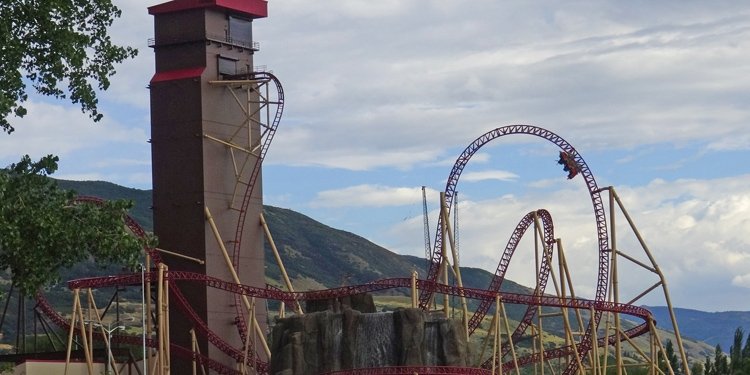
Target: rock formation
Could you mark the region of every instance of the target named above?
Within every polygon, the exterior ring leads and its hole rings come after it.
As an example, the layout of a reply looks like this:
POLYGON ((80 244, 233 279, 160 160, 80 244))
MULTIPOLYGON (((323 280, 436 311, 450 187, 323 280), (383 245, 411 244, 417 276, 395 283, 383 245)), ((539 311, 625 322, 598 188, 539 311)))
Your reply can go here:
POLYGON ((420 309, 398 309, 392 312, 363 313, 343 305, 340 312, 328 310, 280 319, 273 328, 271 349, 272 355, 270 373, 274 375, 292 375, 315 374, 346 369, 395 366, 467 366, 467 341, 460 321, 446 319, 442 313, 428 313, 420 309))

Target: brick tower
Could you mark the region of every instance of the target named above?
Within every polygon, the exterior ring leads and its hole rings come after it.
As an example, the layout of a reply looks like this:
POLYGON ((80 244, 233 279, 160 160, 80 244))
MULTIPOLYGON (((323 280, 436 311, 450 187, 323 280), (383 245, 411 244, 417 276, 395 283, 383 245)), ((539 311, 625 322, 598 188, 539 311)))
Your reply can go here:
MULTIPOLYGON (((150 83, 154 230, 159 239, 159 248, 179 254, 162 253, 170 271, 190 271, 229 281, 234 279, 221 245, 226 249, 243 284, 264 286, 263 232, 258 219, 262 209, 261 177, 259 171, 252 175, 260 154, 257 150, 262 136, 258 94, 248 78, 253 71, 253 55, 258 49, 252 38, 252 20, 267 16, 267 2, 262 0, 174 0, 148 8, 155 21, 155 38, 149 42, 155 53, 155 74, 150 83), (255 183, 251 195, 245 199, 246 188, 251 180, 255 183), (214 222, 219 235, 215 235, 212 226, 214 222), (244 222, 244 227, 238 229, 238 222, 244 222)), ((240 302, 234 295, 207 287, 201 282, 176 282, 189 304, 212 332, 235 348, 242 348, 242 339, 238 333, 236 319, 240 302)), ((191 345, 190 329, 196 327, 170 297, 170 341, 188 349, 191 345)), ((230 367, 235 368, 236 360, 226 355, 199 335, 198 341, 201 353, 230 367)), ((191 364, 173 354, 171 362, 172 373, 189 373, 191 364)), ((255 308, 261 332, 265 330, 266 311, 262 303, 255 308)))

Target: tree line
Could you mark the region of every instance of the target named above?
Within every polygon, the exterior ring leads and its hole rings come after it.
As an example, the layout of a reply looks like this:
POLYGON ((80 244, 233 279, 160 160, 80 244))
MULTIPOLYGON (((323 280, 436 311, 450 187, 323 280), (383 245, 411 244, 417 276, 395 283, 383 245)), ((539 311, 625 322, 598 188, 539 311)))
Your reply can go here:
MULTIPOLYGON (((706 355, 704 362, 695 362, 691 365, 690 370, 691 375, 750 375, 750 334, 745 338, 744 330, 740 326, 734 331, 733 342, 729 349, 728 355, 722 349, 720 344, 716 344, 713 355, 706 355)), ((679 362, 673 351, 670 357, 671 342, 667 342, 667 357, 672 367, 676 374, 680 374, 684 373, 680 368, 679 362)))

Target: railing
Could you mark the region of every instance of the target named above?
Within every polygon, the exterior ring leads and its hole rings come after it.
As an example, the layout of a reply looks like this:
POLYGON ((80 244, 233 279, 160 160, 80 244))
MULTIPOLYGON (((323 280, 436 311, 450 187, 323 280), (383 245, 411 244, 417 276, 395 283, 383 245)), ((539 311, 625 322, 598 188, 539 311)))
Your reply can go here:
POLYGON ((256 41, 250 41, 233 38, 227 35, 211 34, 207 34, 205 39, 215 42, 232 45, 232 46, 249 49, 255 52, 260 51, 260 43, 256 41))
MULTIPOLYGON (((206 40, 209 41, 216 42, 230 45, 236 47, 252 50, 254 52, 260 51, 260 42, 255 41, 251 41, 241 40, 227 36, 224 36, 216 34, 206 34, 206 40)), ((148 38, 147 43, 148 47, 153 47, 157 46, 156 39, 154 38, 148 38)), ((160 44, 170 44, 168 43, 162 43, 160 44)), ((171 41, 175 41, 173 38, 171 41)))

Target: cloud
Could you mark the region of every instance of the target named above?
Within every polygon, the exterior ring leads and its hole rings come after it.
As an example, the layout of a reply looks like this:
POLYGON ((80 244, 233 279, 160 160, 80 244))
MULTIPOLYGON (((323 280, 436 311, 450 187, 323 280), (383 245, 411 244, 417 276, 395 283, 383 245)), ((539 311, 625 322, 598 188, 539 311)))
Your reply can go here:
MULTIPOLYGON (((384 207, 412 205, 416 202, 422 202, 422 192, 421 187, 391 187, 379 185, 372 185, 364 184, 340 189, 332 190, 320 191, 310 205, 312 207, 384 207)), ((431 196, 439 194, 428 188, 428 194, 431 196)))
MULTIPOLYGON (((741 61, 750 61, 749 49, 742 47, 750 33, 750 16, 740 3, 728 2, 717 8, 707 4, 673 7, 670 2, 634 8, 616 4, 586 2, 574 4, 515 4, 480 1, 459 5, 439 1, 416 5, 398 2, 331 1, 321 13, 319 5, 301 0, 269 3, 270 18, 254 21, 255 39, 261 43, 261 51, 255 55, 256 65, 267 65, 283 81, 287 100, 285 114, 266 165, 318 166, 358 171, 392 167, 402 170, 453 162, 454 148, 495 127, 513 123, 529 123, 549 128, 589 150, 633 148, 637 145, 692 142, 707 143, 706 152, 747 149, 748 96, 750 81, 741 61)), ((112 26, 113 40, 140 48, 139 58, 122 64, 105 99, 147 110, 148 94, 144 87, 153 72, 153 55, 145 43, 154 30, 145 8, 157 2, 139 0, 120 4, 124 16, 112 26)))
MULTIPOLYGON (((618 194, 668 281, 676 305, 710 310, 747 308, 739 297, 736 301, 722 301, 721 307, 711 306, 693 294, 698 289, 718 296, 729 285, 750 287, 747 271, 750 267, 750 241, 745 234, 750 232, 750 193, 746 188, 750 182, 750 174, 726 178, 698 180, 655 180, 645 185, 616 187, 618 194)), ((532 189, 520 195, 510 195, 478 201, 465 199, 461 202, 460 215, 461 260, 464 265, 494 270, 507 241, 516 224, 524 214, 539 208, 546 208, 551 212, 555 225, 555 236, 561 238, 577 292, 582 296, 593 297, 598 273, 598 248, 591 201, 583 186, 542 193, 532 189)), ((620 272, 621 300, 627 301, 658 281, 657 275, 620 257, 620 272)), ((414 233, 420 233, 422 222, 418 216, 409 221, 394 224, 388 232, 388 246, 404 253, 422 256, 424 245, 414 233)), ((533 238, 529 229, 511 261, 510 279, 533 285, 533 238)), ((650 264, 623 215, 618 213, 616 219, 619 250, 645 264, 650 264)), ((651 293, 638 303, 662 302, 657 291, 651 293)), ((603 196, 606 204, 608 198, 605 191, 603 196)))
POLYGON ((363 170, 384 166, 419 166, 450 159, 452 146, 468 144, 475 136, 493 128, 512 123, 530 123, 554 129, 587 149, 627 148, 645 144, 707 142, 714 144, 708 151, 736 140, 750 118, 747 105, 750 81, 740 61, 750 61, 750 52, 742 46, 750 35, 750 16, 737 2, 718 9, 707 4, 673 8, 663 4, 633 9, 619 5, 591 2, 572 5, 498 4, 481 1, 456 7, 443 2, 430 2, 418 7, 386 3, 374 6, 345 2, 327 3, 327 12, 316 11, 313 4, 295 2, 270 4, 271 18, 256 22, 257 33, 265 48, 257 55, 281 77, 290 101, 286 112, 300 122, 282 124, 279 134, 304 130, 309 136, 287 139, 275 162, 363 170), (305 61, 305 69, 298 69, 299 61, 305 61), (302 33, 313 28, 317 33, 302 33))
POLYGON ((99 123, 95 123, 77 108, 63 105, 63 103, 51 103, 43 101, 33 100, 25 104, 29 113, 23 118, 15 118, 10 120, 16 130, 13 134, 0 136, 0 160, 14 159, 21 155, 26 153, 36 157, 51 153, 63 157, 77 151, 107 144, 115 144, 144 143, 148 138, 145 130, 142 126, 128 127, 121 125, 111 116, 107 116, 99 123))
MULTIPOLYGON (((331 1, 324 4, 301 0, 269 2, 269 18, 254 20, 254 38, 261 43, 261 51, 254 55, 255 65, 267 65, 281 80, 285 89, 285 113, 265 165, 336 168, 363 173, 418 172, 452 164, 462 148, 490 129, 509 124, 533 124, 547 128, 573 142, 579 150, 615 156, 621 167, 648 164, 636 175, 621 175, 617 170, 605 176, 613 183, 629 182, 616 188, 670 282, 674 299, 681 306, 705 307, 715 302, 742 308, 743 298, 711 299, 732 286, 747 286, 750 248, 744 234, 750 232, 748 197, 749 176, 705 177, 712 171, 696 171, 687 179, 674 174, 681 169, 660 169, 655 176, 653 166, 676 165, 660 155, 688 146, 710 156, 749 150, 750 59, 750 15, 744 2, 703 3, 651 2, 636 6, 614 2, 541 3, 484 1, 460 2, 434 1, 417 4, 399 1, 331 1)), ((102 124, 94 124, 74 106, 32 98, 27 118, 15 122, 17 133, 0 139, 0 161, 11 164, 20 154, 61 154, 65 163, 61 176, 104 179, 127 184, 150 181, 149 166, 143 161, 148 152, 148 92, 145 87, 153 72, 153 53, 145 45, 154 28, 145 8, 160 1, 137 0, 119 3, 124 15, 111 29, 114 41, 140 48, 139 57, 119 65, 110 90, 100 97, 106 116, 102 124)), ((592 296, 598 273, 597 240, 590 199, 581 183, 552 190, 558 182, 519 162, 513 172, 530 176, 509 194, 490 198, 475 188, 482 183, 463 186, 460 213, 462 263, 492 269, 517 222, 525 213, 541 208, 549 208, 573 269, 577 293, 592 296)), ((418 182, 398 180, 396 186, 342 182, 344 189, 325 185, 304 208, 333 209, 342 223, 353 221, 340 208, 400 207, 422 202, 418 182)), ((417 255, 423 253, 421 211, 418 206, 413 215, 377 235, 362 233, 396 251, 417 255)), ((512 263, 512 278, 528 282, 533 267, 531 235, 527 234, 512 263)), ((467 169, 462 180, 504 177, 486 164, 500 160, 488 147, 472 157, 472 166, 482 162, 488 176, 467 169)), ((626 227, 618 227, 620 249, 636 254, 638 242, 626 227)), ((640 276, 623 277, 623 289, 636 290, 640 276)), ((267 192, 280 202, 295 201, 287 191, 267 192)), ((503 142, 526 145, 533 137, 514 137, 503 142)), ((371 227, 372 217, 358 218, 363 227, 371 227)), ((633 265, 623 261, 622 268, 640 275, 633 265)), ((429 202, 437 202, 437 191, 429 190, 429 202)), ((427 172, 415 179, 438 180, 427 172)), ((627 223, 618 215, 618 226, 627 223)))
POLYGON ((148 110, 149 104, 149 94, 146 88, 154 72, 154 54, 147 44, 148 38, 153 38, 153 17, 147 13, 147 7, 160 3, 160 1, 142 0, 129 0, 127 1, 119 1, 114 4, 122 10, 123 16, 115 21, 109 29, 113 42, 119 45, 132 47, 138 49, 138 54, 135 58, 126 60, 115 67, 117 73, 111 81, 111 86, 106 92, 100 95, 100 100, 130 105, 140 110, 148 110))
POLYGON ((705 148, 709 151, 723 151, 746 150, 750 150, 750 133, 746 132, 744 133, 734 134, 731 136, 724 137, 717 140, 709 143, 705 148))
POLYGON ((485 170, 487 171, 468 172, 461 174, 461 181, 472 182, 476 182, 488 180, 508 181, 512 181, 517 180, 519 176, 516 174, 511 172, 500 170, 485 170))
POLYGON ((750 288, 750 273, 747 274, 735 276, 732 280, 732 285, 733 285, 745 288, 750 288))
POLYGON ((146 124, 141 121, 125 124, 119 122, 119 117, 108 111, 101 122, 95 123, 77 107, 58 102, 49 102, 35 97, 25 105, 29 110, 28 115, 21 119, 11 119, 16 131, 9 135, 0 133, 0 165, 7 165, 16 161, 24 154, 29 154, 34 160, 49 153, 60 157, 59 169, 55 177, 65 179, 87 179, 104 180, 128 186, 151 188, 150 159, 150 146, 145 142, 148 138, 146 124))

